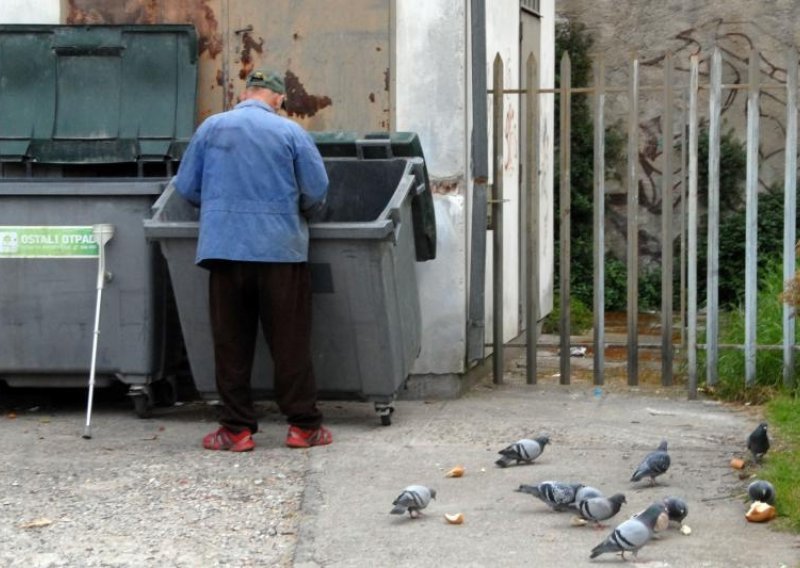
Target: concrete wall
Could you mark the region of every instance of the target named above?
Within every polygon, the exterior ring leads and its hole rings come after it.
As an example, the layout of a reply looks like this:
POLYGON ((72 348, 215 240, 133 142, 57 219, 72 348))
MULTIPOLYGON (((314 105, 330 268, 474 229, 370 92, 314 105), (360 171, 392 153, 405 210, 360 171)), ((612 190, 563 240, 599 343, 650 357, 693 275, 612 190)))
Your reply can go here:
POLYGON ((58 24, 60 20, 60 7, 59 0, 2 0, 0 3, 0 23, 11 24, 37 23, 54 24, 58 24))
MULTIPOLYGON (((412 130, 420 133, 433 185, 439 235, 439 252, 436 260, 418 265, 423 317, 423 352, 412 370, 419 374, 461 373, 465 370, 466 312, 468 301, 469 231, 472 184, 470 169, 471 106, 469 78, 471 62, 468 33, 470 29, 469 3, 462 0, 438 0, 421 3, 410 0, 397 0, 395 26, 396 125, 398 130, 412 130)), ((507 94, 504 103, 504 156, 502 173, 506 200, 504 207, 504 340, 510 340, 520 332, 519 302, 520 298, 519 273, 520 268, 519 149, 520 126, 519 95, 507 94)), ((491 89, 493 56, 499 52, 504 60, 506 88, 519 88, 519 4, 517 0, 495 0, 487 3, 486 21, 487 35, 487 83, 491 89)), ((542 101, 544 112, 540 126, 541 134, 540 195, 542 215, 541 226, 541 300, 545 314, 552 309, 552 95, 544 95, 542 101)), ((552 87, 554 48, 554 2, 542 2, 543 10, 540 52, 542 83, 552 87)), ((486 342, 491 342, 492 317, 491 246, 492 232, 488 232, 486 267, 486 342)), ((488 117, 492 117, 491 96, 487 95, 488 117)), ((488 132, 491 152, 491 123, 488 132)))
MULTIPOLYGON (((712 2, 635 0, 615 1, 561 0, 558 5, 559 15, 584 23, 594 39, 594 53, 603 54, 607 70, 607 85, 626 86, 631 52, 639 53, 641 85, 663 85, 663 56, 668 49, 674 54, 675 84, 688 84, 689 55, 701 52, 700 84, 708 83, 708 59, 715 44, 721 49, 723 57, 723 84, 746 82, 748 53, 752 45, 761 52, 761 83, 781 84, 785 81, 785 54, 789 45, 796 45, 800 39, 797 17, 800 12, 800 1, 790 0, 712 2)), ((657 266, 661 253, 661 138, 663 130, 661 94, 643 91, 641 95, 639 124, 640 214, 641 227, 640 250, 645 264, 657 266)), ((762 187, 783 180, 785 123, 785 93, 775 89, 762 91, 760 106, 760 162, 759 179, 762 187)), ((609 205, 606 225, 609 245, 618 257, 624 258, 626 219, 624 186, 609 179, 609 205)), ((723 90, 723 133, 732 128, 740 141, 745 141, 746 90, 723 90)), ((620 117, 625 132, 626 95, 607 96, 608 125, 620 117)), ((708 116, 708 93, 704 90, 700 94, 700 120, 708 116)), ((675 210, 675 232, 679 231, 679 201, 677 195, 673 199, 675 210)))
POLYGON ((423 350, 412 371, 423 374, 461 373, 464 369, 466 348, 467 260, 466 222, 468 222, 466 196, 470 188, 468 170, 469 133, 467 126, 467 2, 463 0, 434 0, 422 3, 415 0, 397 0, 395 23, 395 123, 397 129, 415 131, 421 138, 432 183, 437 217, 438 243, 437 259, 417 265, 423 317, 423 350))
MULTIPOLYGON (((518 239, 520 202, 519 189, 520 158, 519 153, 519 138, 524 127, 520 114, 519 94, 505 94, 503 104, 503 157, 502 161, 503 203, 503 324, 504 342, 519 334, 519 294, 520 244, 518 239)), ((520 87, 519 12, 519 0, 496 0, 487 4, 487 48, 487 88, 493 89, 493 67, 495 56, 498 52, 503 60, 505 89, 515 89, 520 87)), ((493 341, 492 315, 494 310, 491 268, 493 261, 491 241, 494 237, 493 230, 486 235, 489 242, 487 249, 486 294, 487 317, 486 334, 487 343, 493 341)), ((489 119, 489 154, 493 157, 493 95, 487 98, 487 115, 489 119)), ((490 179, 493 184, 500 173, 491 171, 494 161, 490 158, 490 179)))

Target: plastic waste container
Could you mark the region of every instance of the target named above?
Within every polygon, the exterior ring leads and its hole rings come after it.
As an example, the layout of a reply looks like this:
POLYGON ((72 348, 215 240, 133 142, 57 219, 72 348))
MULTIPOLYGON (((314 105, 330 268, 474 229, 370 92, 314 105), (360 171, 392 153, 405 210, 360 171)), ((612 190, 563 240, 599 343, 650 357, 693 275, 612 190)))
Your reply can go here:
MULTIPOLYGON (((156 244, 146 241, 142 222, 151 215, 151 207, 165 187, 193 132, 197 76, 197 40, 194 28, 186 25, 120 26, 0 25, 0 232, 3 227, 87 226, 105 222, 114 226, 114 237, 106 247, 106 270, 110 273, 102 303, 96 377, 100 386, 121 382, 130 386, 137 412, 144 416, 153 398, 152 385, 164 378, 171 348, 179 349, 179 324, 169 325, 169 282, 164 261, 156 244)), ((90 365, 97 272, 96 261, 50 258, 0 258, 0 379, 11 386, 56 387, 87 386, 90 365)), ((164 394, 175 396, 171 387, 164 394)))
MULTIPOLYGON (((330 181, 327 207, 321 218, 310 224, 309 260, 312 279, 312 358, 321 398, 353 398, 373 402, 383 424, 390 425, 394 396, 407 378, 421 347, 420 305, 415 271, 416 253, 412 201, 429 191, 422 157, 388 157, 384 150, 377 159, 353 153, 355 157, 324 158, 330 181)), ((158 242, 167 261, 195 386, 202 395, 212 398, 216 392, 212 338, 208 310, 208 272, 194 264, 198 233, 198 210, 187 202, 170 185, 155 204, 153 217, 144 223, 146 236, 158 242)), ((271 361, 263 337, 259 337, 252 379, 253 389, 260 395, 270 395, 274 385, 271 361)), ((372 147, 370 142, 351 139, 352 147, 372 147)), ((331 148, 325 144, 331 135, 318 144, 324 157, 331 148)))

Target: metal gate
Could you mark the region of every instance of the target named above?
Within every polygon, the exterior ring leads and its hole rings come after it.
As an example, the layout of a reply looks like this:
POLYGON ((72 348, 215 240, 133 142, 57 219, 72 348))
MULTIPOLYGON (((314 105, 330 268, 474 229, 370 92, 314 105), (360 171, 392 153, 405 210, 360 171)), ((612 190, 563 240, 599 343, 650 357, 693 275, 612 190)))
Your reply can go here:
MULTIPOLYGON (((639 272, 639 209, 640 97, 643 92, 656 93, 662 103, 660 148, 662 152, 661 202, 671 206, 662 208, 661 369, 663 386, 673 384, 675 351, 686 361, 689 398, 696 398, 698 387, 698 350, 706 350, 706 384, 713 387, 718 380, 719 349, 744 349, 746 386, 755 385, 757 349, 781 349, 783 353, 783 384, 793 385, 795 332, 792 306, 783 305, 783 336, 782 345, 758 345, 756 335, 758 174, 759 170, 760 96, 783 97, 785 108, 785 132, 783 278, 785 282, 795 276, 797 145, 797 52, 792 47, 785 56, 785 80, 761 81, 761 54, 753 48, 748 55, 748 71, 746 81, 722 84, 723 59, 719 47, 709 54, 692 54, 687 61, 677 62, 671 53, 664 54, 661 84, 640 84, 640 58, 634 54, 628 63, 628 85, 607 85, 603 59, 594 60, 592 87, 572 87, 570 55, 565 54, 560 63, 561 83, 556 89, 542 89, 537 85, 536 58, 532 53, 527 60, 526 84, 519 89, 503 87, 503 61, 498 53, 494 62, 494 86, 490 91, 494 106, 494 133, 501 130, 503 95, 517 93, 526 97, 525 137, 528 141, 527 170, 538 161, 536 121, 539 95, 552 92, 560 98, 560 230, 560 383, 570 383, 570 164, 569 141, 571 132, 570 99, 574 96, 592 97, 594 132, 593 243, 594 294, 593 311, 594 384, 604 384, 605 349, 613 344, 605 340, 605 171, 604 142, 607 94, 627 95, 627 160, 625 182, 627 205, 626 263, 627 267, 627 384, 637 386, 639 378, 638 296, 639 272), (719 191, 722 94, 741 90, 747 92, 746 147, 745 340, 743 344, 719 344, 719 191), (698 95, 705 90, 708 97, 708 245, 705 344, 698 343, 698 125, 702 110, 698 95), (673 195, 680 191, 681 241, 681 301, 677 311, 673 307, 673 195), (674 317, 680 317, 681 343, 675 346, 672 335, 674 317), (687 82, 676 81, 676 62, 686 72, 687 82), (707 79, 701 80, 701 62, 707 70, 707 79)), ((538 265, 531 251, 538 250, 537 199, 528 199, 526 257, 528 290, 538 289, 538 265)), ((537 334, 535 325, 529 325, 526 352, 528 384, 536 383, 537 334)), ((490 201, 495 222, 502 222, 502 187, 495 183, 490 201)), ((535 294, 527 293, 525 310, 527 323, 540 320, 535 294)), ((503 137, 495 137, 493 165, 502 164, 503 137)), ((530 196, 538 195, 538 175, 527 175, 525 182, 530 196)), ((502 360, 502 345, 495 334, 495 360, 502 360)), ((502 382, 502 365, 495 364, 495 382, 502 382)))

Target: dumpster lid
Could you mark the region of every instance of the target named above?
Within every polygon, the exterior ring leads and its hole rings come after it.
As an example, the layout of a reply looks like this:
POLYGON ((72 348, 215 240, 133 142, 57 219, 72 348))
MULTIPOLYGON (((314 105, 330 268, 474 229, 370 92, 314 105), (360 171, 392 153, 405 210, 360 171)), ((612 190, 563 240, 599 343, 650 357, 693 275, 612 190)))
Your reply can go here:
POLYGON ((429 192, 430 184, 422 146, 418 135, 414 132, 375 132, 367 133, 362 136, 355 132, 347 131, 319 131, 310 133, 321 154, 324 158, 390 159, 399 157, 408 158, 415 157, 421 159, 425 186, 429 192))
POLYGON ((0 25, 0 161, 13 162, 31 161, 56 164, 90 164, 177 160, 181 158, 194 129, 197 82, 197 35, 192 25, 119 25, 83 26, 35 25, 0 25))

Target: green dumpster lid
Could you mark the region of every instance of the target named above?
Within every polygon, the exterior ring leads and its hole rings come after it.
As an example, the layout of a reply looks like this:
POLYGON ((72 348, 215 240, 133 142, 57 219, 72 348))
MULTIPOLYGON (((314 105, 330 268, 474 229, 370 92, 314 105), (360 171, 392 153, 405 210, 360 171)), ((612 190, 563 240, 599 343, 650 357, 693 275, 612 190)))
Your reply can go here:
POLYGON ((197 82, 197 35, 192 25, 124 25, 80 26, 58 25, 0 25, 0 161, 34 161, 42 163, 75 164, 178 160, 182 156, 194 129, 197 82))

